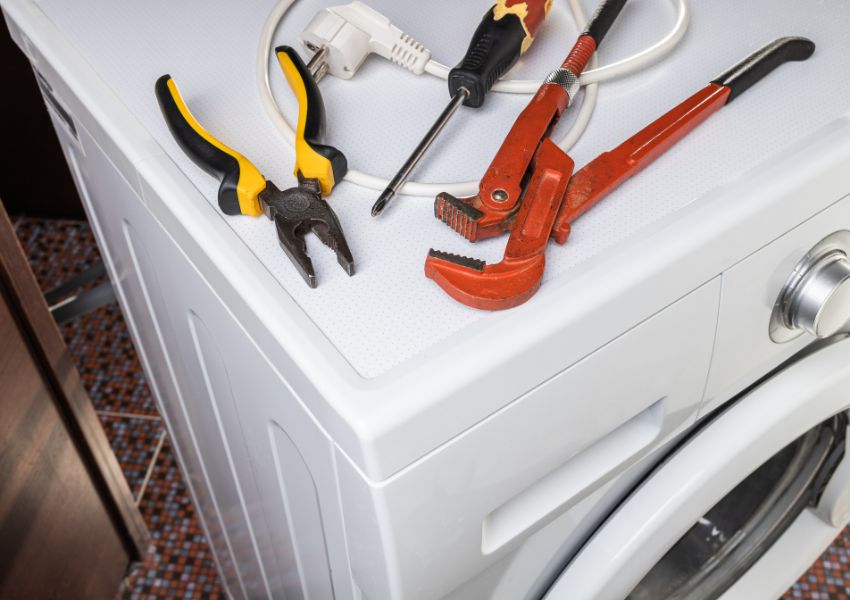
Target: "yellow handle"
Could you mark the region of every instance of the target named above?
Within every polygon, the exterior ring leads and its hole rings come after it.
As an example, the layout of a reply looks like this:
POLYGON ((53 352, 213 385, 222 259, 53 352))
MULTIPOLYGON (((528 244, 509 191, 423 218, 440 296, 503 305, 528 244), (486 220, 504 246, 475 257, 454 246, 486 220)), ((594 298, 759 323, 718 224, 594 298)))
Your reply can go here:
POLYGON ((493 9, 494 20, 498 21, 508 15, 514 15, 519 19, 526 34, 521 46, 521 54, 525 53, 531 46, 539 29, 542 25, 551 8, 552 0, 498 0, 493 9))
POLYGON ((186 154, 199 166, 212 175, 222 180, 218 195, 219 206, 224 213, 230 215, 241 214, 255 216, 262 214, 258 196, 267 186, 266 180, 255 166, 241 154, 228 147, 216 139, 200 125, 189 110, 172 78, 168 75, 163 75, 156 83, 156 94, 162 112, 173 135, 186 154))
POLYGON ((337 148, 319 143, 324 129, 324 105, 318 86, 304 63, 293 48, 286 46, 276 48, 276 54, 282 70, 297 99, 299 108, 295 143, 296 157, 295 174, 310 179, 315 179, 319 181, 323 195, 329 195, 336 183, 342 179, 347 171, 347 162, 345 156, 337 148))

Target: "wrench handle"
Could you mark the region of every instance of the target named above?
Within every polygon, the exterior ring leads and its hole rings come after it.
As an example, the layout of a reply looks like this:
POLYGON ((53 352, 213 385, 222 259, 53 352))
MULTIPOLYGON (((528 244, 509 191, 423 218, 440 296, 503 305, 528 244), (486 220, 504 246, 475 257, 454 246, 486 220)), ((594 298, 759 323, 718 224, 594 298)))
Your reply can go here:
POLYGON ((597 10, 591 18, 585 30, 584 34, 593 38, 598 47, 619 15, 627 0, 605 0, 597 9, 597 10))
POLYGON ((814 52, 815 44, 806 38, 784 37, 776 40, 732 67, 705 87, 660 117, 611 151, 605 152, 574 174, 552 231, 552 238, 562 245, 568 240, 571 223, 625 181, 639 172, 683 138, 710 116, 785 62, 805 60, 814 52))
POLYGON ((600 155, 574 174, 569 184, 551 235, 560 244, 566 243, 573 222, 625 181, 638 173, 725 104, 731 91, 726 87, 711 83, 675 107, 615 148, 600 155))
POLYGON ((789 36, 778 39, 755 52, 713 80, 714 83, 730 88, 731 92, 727 102, 730 102, 785 62, 806 60, 812 55, 815 49, 815 43, 806 38, 789 36))

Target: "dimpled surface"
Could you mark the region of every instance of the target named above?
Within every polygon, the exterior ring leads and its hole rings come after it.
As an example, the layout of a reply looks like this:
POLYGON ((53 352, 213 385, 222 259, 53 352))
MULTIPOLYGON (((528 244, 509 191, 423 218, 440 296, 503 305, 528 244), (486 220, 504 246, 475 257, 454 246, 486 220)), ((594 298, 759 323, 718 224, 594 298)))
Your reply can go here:
MULTIPOLYGON (((818 43, 818 51, 810 61, 783 67, 710 120, 660 160, 578 221, 566 247, 550 246, 542 294, 549 293, 545 282, 570 276, 579 265, 587 266, 613 246, 624 245, 643 228, 684 208, 715 187, 733 181, 849 109, 847 5, 841 0, 819 2, 716 0, 690 3, 691 26, 680 48, 663 61, 637 75, 603 84, 589 131, 571 153, 578 167, 620 142, 769 40, 785 35, 807 35, 818 43)), ((258 34, 274 0, 188 2, 81 0, 38 0, 39 5, 204 195, 215 206, 217 184, 183 154, 166 129, 153 94, 153 82, 166 71, 174 76, 196 118, 223 141, 245 154, 282 189, 293 184, 293 152, 266 119, 256 89, 254 64, 258 34)), ((377 221, 368 212, 378 193, 346 183, 337 186, 331 198, 355 258, 358 274, 350 279, 313 235, 307 241, 320 283, 311 291, 280 250, 273 227, 265 220, 242 217, 225 218, 236 234, 232 243, 245 243, 355 369, 365 377, 376 377, 428 350, 436 351, 473 327, 485 327, 501 317, 458 305, 422 274, 429 248, 495 261, 501 259, 505 238, 470 245, 433 217, 433 199, 403 196, 377 221)), ((428 76, 418 76, 373 57, 350 82, 328 77, 321 83, 328 114, 328 142, 345 151, 353 168, 390 177, 447 102, 445 83, 428 76)), ((415 174, 422 181, 479 180, 527 96, 492 95, 482 110, 461 110, 415 174)), ((484 2, 370 0, 370 4, 432 50, 436 59, 451 65, 463 54, 469 37, 489 4, 484 2)), ((673 23, 674 11, 670 0, 629 1, 600 48, 600 63, 609 63, 654 43, 673 23)), ((513 76, 542 78, 564 58, 578 31, 562 1, 557 1, 535 44, 515 69, 513 76)), ((273 43, 300 46, 297 36, 318 9, 341 1, 298 0, 278 30, 273 43)), ((271 64, 273 88, 286 114, 294 118, 296 105, 276 65, 271 64)), ((566 116, 556 132, 561 134, 572 117, 566 116)), ((595 3, 584 2, 589 14, 595 3)))

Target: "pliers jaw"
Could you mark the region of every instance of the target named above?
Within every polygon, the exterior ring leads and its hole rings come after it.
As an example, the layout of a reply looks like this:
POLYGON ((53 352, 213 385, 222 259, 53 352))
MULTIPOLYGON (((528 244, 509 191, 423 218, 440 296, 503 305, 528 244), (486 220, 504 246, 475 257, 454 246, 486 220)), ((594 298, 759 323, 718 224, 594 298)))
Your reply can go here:
POLYGON ((269 181, 266 189, 260 195, 260 202, 267 217, 275 222, 278 237, 280 245, 311 289, 317 287, 317 278, 310 258, 307 252, 305 237, 311 231, 327 246, 335 252, 339 263, 349 276, 354 275, 354 261, 340 224, 333 210, 322 196, 320 183, 315 179, 306 179, 299 176, 299 186, 281 191, 269 181))
POLYGON ((155 92, 167 124, 175 138, 190 158, 221 181, 219 193, 219 206, 225 214, 264 215, 275 222, 280 245, 310 287, 315 288, 317 284, 316 276, 304 242, 305 235, 311 230, 337 254, 338 262, 349 275, 354 274, 354 262, 337 217, 324 198, 345 175, 348 166, 344 154, 334 147, 320 143, 325 121, 324 106, 319 89, 309 69, 291 47, 281 46, 275 51, 282 69, 299 102, 299 116, 296 134, 296 172, 300 185, 282 192, 272 183, 244 156, 220 142, 201 126, 191 114, 171 77, 166 74, 156 82, 155 92))

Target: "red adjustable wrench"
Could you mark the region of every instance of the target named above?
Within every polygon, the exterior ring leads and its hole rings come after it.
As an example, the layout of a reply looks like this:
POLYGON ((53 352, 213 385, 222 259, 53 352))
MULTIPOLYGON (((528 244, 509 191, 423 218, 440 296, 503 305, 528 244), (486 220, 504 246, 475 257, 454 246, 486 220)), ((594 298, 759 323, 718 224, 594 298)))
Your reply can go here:
MULTIPOLYGON (((699 91, 611 151, 602 154, 573 175, 573 162, 549 137, 552 126, 574 95, 562 82, 580 72, 593 50, 584 57, 580 50, 591 46, 582 39, 591 36, 595 20, 580 38, 563 67, 550 75, 516 122, 481 182, 478 195, 470 198, 457 198, 441 193, 435 201, 435 215, 471 242, 511 231, 503 260, 490 266, 482 261, 431 250, 425 264, 425 273, 455 299, 471 307, 488 310, 513 308, 527 301, 539 288, 545 265, 545 252, 550 236, 561 245, 568 240, 571 223, 623 182, 648 165, 707 118, 787 60, 806 60, 814 51, 814 43, 805 38, 787 37, 776 40, 733 67, 699 91)), ((596 16, 610 15, 608 4, 603 4, 596 16)))

